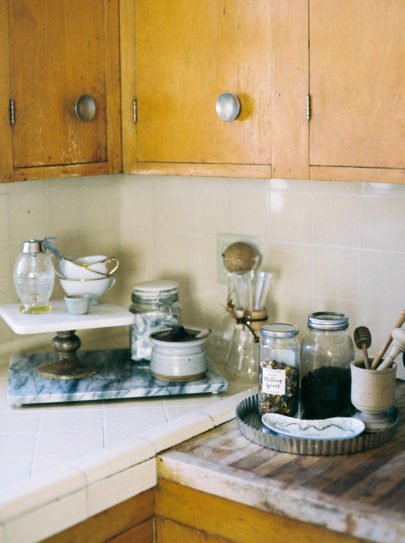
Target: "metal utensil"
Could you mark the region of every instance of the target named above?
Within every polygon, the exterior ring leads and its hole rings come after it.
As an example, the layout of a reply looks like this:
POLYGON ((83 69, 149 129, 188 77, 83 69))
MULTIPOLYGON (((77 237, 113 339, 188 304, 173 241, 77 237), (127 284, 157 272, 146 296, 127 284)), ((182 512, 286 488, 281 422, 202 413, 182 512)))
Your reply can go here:
POLYGON ((60 253, 54 246, 51 242, 50 240, 57 239, 56 237, 45 237, 44 239, 44 243, 47 249, 48 248, 60 261, 62 258, 62 257, 60 253))
POLYGON ((363 356, 366 369, 370 369, 370 364, 368 355, 367 350, 371 345, 371 335, 370 331, 367 327, 363 326, 358 326, 354 331, 354 340, 357 348, 363 351, 363 356))

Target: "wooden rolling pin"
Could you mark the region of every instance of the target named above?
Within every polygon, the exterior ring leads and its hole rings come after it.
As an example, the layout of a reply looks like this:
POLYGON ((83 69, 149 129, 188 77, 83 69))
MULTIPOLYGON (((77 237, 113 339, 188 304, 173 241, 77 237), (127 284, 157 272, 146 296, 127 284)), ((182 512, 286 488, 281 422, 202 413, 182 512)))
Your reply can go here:
MULTIPOLYGON (((392 335, 390 334, 377 356, 373 361, 371 365, 371 369, 376 369, 384 355, 386 351, 391 343, 392 339, 392 335)), ((403 309, 398 319, 393 328, 401 328, 405 321, 405 309, 403 309)))

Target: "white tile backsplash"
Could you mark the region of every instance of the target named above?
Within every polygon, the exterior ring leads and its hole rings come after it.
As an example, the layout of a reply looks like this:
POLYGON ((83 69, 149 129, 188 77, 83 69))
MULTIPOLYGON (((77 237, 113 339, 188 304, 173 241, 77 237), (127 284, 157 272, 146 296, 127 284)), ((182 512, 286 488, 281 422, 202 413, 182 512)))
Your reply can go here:
MULTIPOLYGON (((121 262, 116 286, 108 293, 108 298, 128 308, 133 283, 149 279, 166 278, 179 281, 185 322, 211 327, 213 332, 210 342, 224 334, 224 306, 226 302, 226 286, 217 282, 216 239, 218 232, 259 236, 262 255, 262 268, 274 272, 269 299, 270 320, 287 319, 300 326, 302 335, 308 313, 318 310, 348 310, 351 331, 358 325, 373 325, 377 309, 379 330, 370 330, 379 337, 383 329, 388 333, 392 325, 392 314, 400 311, 405 303, 405 185, 274 179, 270 180, 122 175, 12 183, 0 187, 1 235, 0 244, 6 254, 0 274, 0 303, 17 302, 12 280, 12 268, 21 243, 27 237, 58 234, 56 244, 62 253, 74 256, 99 253, 119 256, 121 262), (72 202, 76 210, 70 214, 66 210, 72 202)), ((0 351, 23 340, 0 321, 0 333, 3 340, 0 351)), ((43 344, 47 350, 51 349, 49 338, 31 338, 37 350, 43 344)), ((112 337, 99 332, 99 346, 109 346, 112 337)), ((54 294, 62 296, 61 288, 57 286, 54 294)), ((371 351, 380 349, 376 339, 371 351)))

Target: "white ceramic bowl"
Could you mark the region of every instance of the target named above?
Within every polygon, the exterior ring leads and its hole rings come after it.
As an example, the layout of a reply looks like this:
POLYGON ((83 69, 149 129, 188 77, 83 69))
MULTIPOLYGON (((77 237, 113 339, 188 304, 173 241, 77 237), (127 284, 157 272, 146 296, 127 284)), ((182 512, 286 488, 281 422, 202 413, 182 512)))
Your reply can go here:
POLYGON ((104 255, 90 255, 71 260, 67 258, 62 258, 59 264, 59 268, 61 275, 68 279, 99 279, 113 274, 117 269, 119 265, 119 260, 115 257, 108 257, 104 255))
POLYGON ((111 276, 94 279, 81 280, 64 278, 59 276, 60 281, 63 289, 67 295, 77 295, 90 294, 93 298, 97 298, 101 296, 115 285, 116 279, 115 277, 111 276))

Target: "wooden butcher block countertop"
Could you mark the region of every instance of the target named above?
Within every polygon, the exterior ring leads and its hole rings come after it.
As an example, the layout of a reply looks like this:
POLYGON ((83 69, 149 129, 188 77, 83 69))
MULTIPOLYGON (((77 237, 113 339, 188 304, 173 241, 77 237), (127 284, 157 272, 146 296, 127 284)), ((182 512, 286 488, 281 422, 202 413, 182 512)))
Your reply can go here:
POLYGON ((292 519, 346 535, 349 541, 364 540, 385 543, 405 543, 405 382, 398 382, 396 406, 400 414, 400 419, 394 438, 383 446, 360 453, 336 456, 304 456, 274 451, 251 442, 240 433, 236 419, 185 442, 164 453, 159 457, 158 468, 160 477, 169 484, 175 483, 265 512, 292 519))

